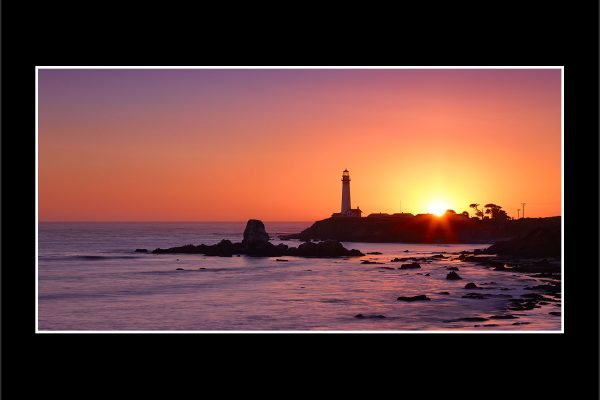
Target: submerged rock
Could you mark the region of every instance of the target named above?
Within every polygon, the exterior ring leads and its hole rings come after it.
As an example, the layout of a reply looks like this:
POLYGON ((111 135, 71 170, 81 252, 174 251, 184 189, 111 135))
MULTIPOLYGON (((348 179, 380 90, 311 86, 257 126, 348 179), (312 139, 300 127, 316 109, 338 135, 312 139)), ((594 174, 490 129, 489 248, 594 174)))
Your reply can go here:
POLYGON ((561 316, 561 312, 557 312, 553 311, 554 312, 549 312, 548 314, 555 316, 561 316))
POLYGON ((369 252, 365 254, 372 255, 382 255, 382 253, 377 251, 373 251, 375 252, 369 252))
POLYGON ((453 322, 478 322, 487 321, 488 319, 489 318, 479 317, 462 317, 464 318, 460 318, 449 320, 442 321, 446 323, 453 322))
POLYGON ((405 301, 409 302, 416 301, 427 301, 432 300, 426 296, 426 295, 419 295, 410 297, 401 296, 396 299, 399 301, 405 301))
POLYGON ((414 262, 412 263, 406 264, 402 264, 399 269, 420 269, 421 267, 419 263, 414 262))
POLYGON ((135 249, 135 252, 138 253, 146 253, 149 251, 146 249, 135 249))
POLYGON ((514 315, 510 314, 505 314, 507 315, 493 315, 488 318, 492 319, 517 319, 518 317, 514 315))
POLYGON ((452 271, 451 272, 447 274, 446 279, 449 280, 458 280, 462 279, 456 272, 452 271))
POLYGON ((468 293, 464 295, 463 294, 462 298, 477 299, 485 299, 488 297, 484 295, 479 293, 468 293))
POLYGON ((354 316, 354 317, 358 319, 364 319, 368 318, 373 319, 382 319, 387 318, 383 315, 368 315, 358 314, 354 316))
MULTIPOLYGON (((361 260, 361 264, 382 264, 384 263, 372 261, 367 260, 363 260, 362 262, 361 260)), ((369 254, 368 252, 367 254, 369 254)))
POLYGON ((467 289, 476 289, 480 288, 474 283, 470 282, 466 284, 464 288, 467 289))

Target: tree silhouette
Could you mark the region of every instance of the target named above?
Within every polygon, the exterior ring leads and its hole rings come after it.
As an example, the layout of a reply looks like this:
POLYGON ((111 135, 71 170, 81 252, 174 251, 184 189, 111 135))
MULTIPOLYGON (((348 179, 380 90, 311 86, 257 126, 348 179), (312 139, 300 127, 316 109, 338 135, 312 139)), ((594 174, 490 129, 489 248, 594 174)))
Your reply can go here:
POLYGON ((464 211, 460 214, 467 218, 469 218, 469 213, 466 211, 464 211))
POLYGON ((507 214, 503 209, 502 211, 502 207, 493 203, 489 203, 484 206, 486 208, 485 213, 485 214, 489 214, 491 220, 505 220, 509 219, 507 214))
POLYGON ((473 203, 469 205, 470 208, 474 208, 475 210, 475 216, 480 218, 482 221, 484 216, 483 214, 483 211, 478 208, 479 204, 477 203, 473 203))

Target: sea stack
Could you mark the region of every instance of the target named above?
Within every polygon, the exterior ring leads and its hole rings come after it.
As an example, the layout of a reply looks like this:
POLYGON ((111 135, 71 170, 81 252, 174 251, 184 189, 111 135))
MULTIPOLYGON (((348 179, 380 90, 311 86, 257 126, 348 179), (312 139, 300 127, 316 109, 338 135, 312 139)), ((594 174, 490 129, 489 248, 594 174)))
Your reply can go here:
POLYGON ((242 244, 247 247, 253 247, 257 245, 262 245, 269 242, 269 236, 262 221, 254 219, 250 219, 247 223, 246 227, 243 234, 243 239, 242 244))

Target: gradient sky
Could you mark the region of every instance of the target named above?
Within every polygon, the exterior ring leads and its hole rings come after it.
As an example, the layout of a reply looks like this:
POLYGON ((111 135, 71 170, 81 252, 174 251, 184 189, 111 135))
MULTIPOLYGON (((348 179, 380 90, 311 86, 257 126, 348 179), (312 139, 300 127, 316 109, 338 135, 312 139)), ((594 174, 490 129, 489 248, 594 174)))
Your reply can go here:
POLYGON ((237 221, 249 219, 313 221, 339 211, 341 199, 341 172, 350 169, 352 207, 360 206, 364 213, 390 212, 426 213, 432 201, 440 201, 460 213, 471 203, 497 203, 515 218, 521 202, 526 202, 526 217, 561 216, 561 69, 543 70, 297 70, 38 70, 39 219, 43 221, 147 220, 152 221, 237 221))

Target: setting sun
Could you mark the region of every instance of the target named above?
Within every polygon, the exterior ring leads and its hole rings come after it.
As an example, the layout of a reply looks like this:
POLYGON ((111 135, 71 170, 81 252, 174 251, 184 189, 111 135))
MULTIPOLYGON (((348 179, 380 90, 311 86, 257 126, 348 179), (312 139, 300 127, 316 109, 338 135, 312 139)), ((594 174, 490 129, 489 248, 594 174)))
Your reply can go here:
POLYGON ((448 208, 447 204, 442 201, 436 200, 431 202, 428 208, 428 212, 435 215, 439 216, 443 215, 448 208))

